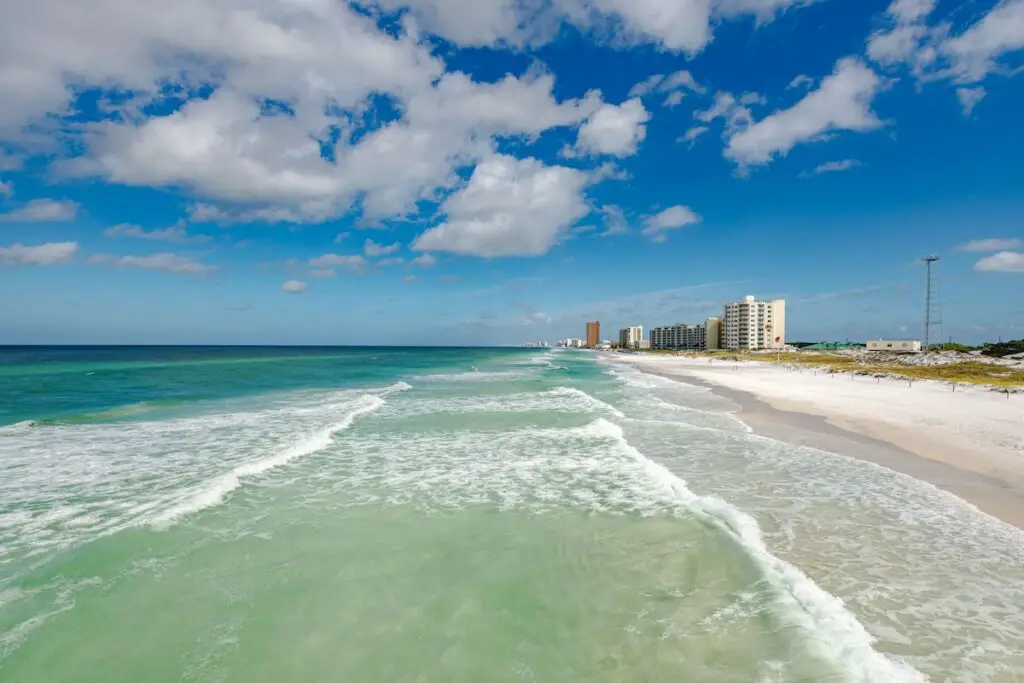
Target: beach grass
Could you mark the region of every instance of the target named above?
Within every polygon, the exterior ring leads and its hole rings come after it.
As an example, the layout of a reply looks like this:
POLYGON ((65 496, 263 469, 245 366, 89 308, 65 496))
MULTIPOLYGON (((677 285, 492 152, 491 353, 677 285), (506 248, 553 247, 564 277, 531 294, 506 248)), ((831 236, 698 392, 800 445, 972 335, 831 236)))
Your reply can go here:
POLYGON ((882 356, 875 360, 870 357, 816 352, 784 352, 780 354, 761 352, 716 351, 703 353, 691 352, 684 355, 709 359, 715 362, 727 361, 731 362, 752 361, 776 363, 783 365, 818 368, 835 372, 902 377, 912 380, 928 380, 960 384, 984 385, 1000 388, 1024 388, 1024 371, 1003 365, 970 360, 930 365, 893 362, 889 356, 882 356))

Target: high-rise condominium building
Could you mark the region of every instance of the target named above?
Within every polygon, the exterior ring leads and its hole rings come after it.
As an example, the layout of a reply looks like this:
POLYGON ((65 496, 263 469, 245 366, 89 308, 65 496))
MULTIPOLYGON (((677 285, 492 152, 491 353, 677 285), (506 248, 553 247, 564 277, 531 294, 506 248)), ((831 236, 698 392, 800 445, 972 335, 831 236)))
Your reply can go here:
POLYGON ((721 330, 721 318, 709 318, 703 325, 692 325, 681 323, 672 326, 655 328, 650 331, 650 340, 651 348, 656 349, 685 350, 712 350, 720 348, 721 330))
POLYGON ((586 324, 586 344, 590 347, 595 347, 599 345, 601 340, 600 337, 600 325, 599 321, 593 321, 586 324))
POLYGON ((632 326, 620 330, 619 335, 619 343, 622 348, 638 348, 643 338, 643 330, 642 326, 632 326))
POLYGON ((752 296, 746 296, 742 301, 725 304, 722 347, 729 350, 742 349, 756 350, 782 348, 785 344, 785 300, 758 301, 752 296))

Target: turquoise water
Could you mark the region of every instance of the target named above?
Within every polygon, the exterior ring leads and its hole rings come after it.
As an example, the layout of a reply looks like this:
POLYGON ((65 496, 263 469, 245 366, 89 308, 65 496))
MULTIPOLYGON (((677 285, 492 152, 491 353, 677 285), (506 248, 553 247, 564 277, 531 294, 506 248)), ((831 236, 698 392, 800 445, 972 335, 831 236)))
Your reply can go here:
POLYGON ((996 683, 1024 680, 1024 545, 1021 534, 928 485, 866 463, 757 436, 733 413, 734 406, 700 388, 652 377, 584 353, 484 349, 121 349, 13 349, 0 351, 0 560, 0 680, 38 682, 609 681, 807 682, 956 681, 996 683))

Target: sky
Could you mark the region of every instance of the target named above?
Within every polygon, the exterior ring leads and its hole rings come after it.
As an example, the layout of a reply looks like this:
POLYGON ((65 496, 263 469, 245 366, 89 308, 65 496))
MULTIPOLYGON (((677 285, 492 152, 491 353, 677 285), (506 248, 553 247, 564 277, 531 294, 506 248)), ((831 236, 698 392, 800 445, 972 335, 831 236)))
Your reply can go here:
POLYGON ((1024 28, 1023 0, 469 0, 37 0, 0 6, 0 344, 243 344, 490 345, 584 336, 585 321, 600 320, 606 338, 622 326, 697 323, 746 295, 786 299, 788 340, 832 340, 922 336, 925 290, 923 256, 936 253, 942 325, 935 335, 967 343, 1024 337, 1024 28))

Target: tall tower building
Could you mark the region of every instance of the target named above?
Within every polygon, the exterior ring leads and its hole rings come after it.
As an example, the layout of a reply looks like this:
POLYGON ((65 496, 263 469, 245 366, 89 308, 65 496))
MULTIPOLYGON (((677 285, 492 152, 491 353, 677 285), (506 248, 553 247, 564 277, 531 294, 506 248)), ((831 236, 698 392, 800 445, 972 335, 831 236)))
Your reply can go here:
POLYGON ((721 344, 723 348, 733 350, 739 349, 750 350, 777 349, 785 346, 785 300, 758 301, 752 296, 747 296, 741 301, 726 304, 721 344))
POLYGON ((586 323, 586 343, 588 347, 597 347, 600 343, 600 325, 599 321, 594 321, 586 323))

